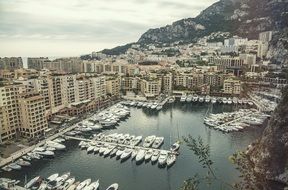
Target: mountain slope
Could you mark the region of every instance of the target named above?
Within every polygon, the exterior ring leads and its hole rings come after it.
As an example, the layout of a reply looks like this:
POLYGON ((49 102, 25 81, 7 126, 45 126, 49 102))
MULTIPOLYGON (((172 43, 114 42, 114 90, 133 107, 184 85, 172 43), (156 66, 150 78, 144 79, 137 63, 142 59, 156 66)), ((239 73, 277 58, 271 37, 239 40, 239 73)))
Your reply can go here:
POLYGON ((288 0, 263 0, 259 1, 255 0, 220 0, 219 2, 215 3, 203 11, 202 11, 200 15, 195 18, 182 19, 164 27, 154 29, 150 29, 142 35, 138 41, 138 43, 170 43, 178 41, 192 42, 199 38, 217 31, 228 32, 232 34, 252 38, 256 38, 260 32, 270 30, 278 30, 287 26, 287 22, 288 0))

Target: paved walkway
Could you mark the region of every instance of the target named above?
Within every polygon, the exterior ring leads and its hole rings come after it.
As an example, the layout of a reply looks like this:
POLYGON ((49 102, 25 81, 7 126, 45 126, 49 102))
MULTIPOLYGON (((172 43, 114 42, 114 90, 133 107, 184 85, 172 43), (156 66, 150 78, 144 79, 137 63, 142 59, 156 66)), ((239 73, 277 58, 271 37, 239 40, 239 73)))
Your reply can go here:
POLYGON ((76 126, 77 125, 74 125, 69 127, 64 129, 64 130, 59 132, 59 133, 53 135, 41 141, 37 144, 20 150, 10 155, 10 157, 3 159, 0 162, 0 167, 1 167, 21 157, 21 156, 26 154, 30 152, 35 148, 45 144, 47 140, 48 141, 49 141, 53 140, 58 137, 69 131, 73 130, 76 126))

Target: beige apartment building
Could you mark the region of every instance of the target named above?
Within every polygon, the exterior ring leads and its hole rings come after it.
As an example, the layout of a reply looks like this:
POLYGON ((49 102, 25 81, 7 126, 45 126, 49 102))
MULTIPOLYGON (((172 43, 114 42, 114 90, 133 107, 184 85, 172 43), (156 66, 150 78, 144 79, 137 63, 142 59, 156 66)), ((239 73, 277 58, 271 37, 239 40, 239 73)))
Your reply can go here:
POLYGON ((23 68, 23 64, 22 59, 21 57, 7 57, 1 58, 0 56, 0 70, 11 70, 23 68))
POLYGON ((76 100, 77 100, 76 102, 87 100, 91 100, 94 99, 94 94, 93 85, 92 81, 88 78, 80 78, 82 79, 77 79, 77 91, 76 100))
POLYGON ((100 100, 105 97, 106 97, 106 80, 105 76, 96 76, 98 77, 94 77, 88 78, 91 80, 94 92, 94 99, 96 100, 100 100))
POLYGON ((21 122, 20 123, 19 110, 18 99, 19 93, 26 91, 26 89, 25 85, 20 84, 22 85, 7 85, 0 87, 0 128, 1 126, 0 134, 1 138, 0 139, 0 143, 16 137, 16 134, 20 126, 21 122))
POLYGON ((121 87, 120 81, 120 77, 116 77, 110 78, 112 77, 107 77, 106 82, 106 90, 107 94, 110 94, 112 96, 119 97, 120 95, 120 85, 121 87))
POLYGON ((241 92, 241 84, 240 80, 236 80, 231 78, 224 80, 223 90, 225 94, 235 95, 239 95, 241 92))
POLYGON ((151 78, 149 79, 142 79, 140 83, 140 85, 141 93, 145 95, 146 97, 150 97, 157 96, 161 93, 162 85, 162 80, 158 78, 153 79, 151 78))
POLYGON ((20 94, 19 95, 19 100, 18 98, 19 107, 20 115, 19 113, 21 123, 20 126, 20 131, 21 135, 25 137, 32 138, 38 137, 45 134, 44 133, 45 131, 48 127, 47 119, 45 115, 45 101, 44 97, 41 96, 40 93, 34 92, 28 92, 20 94))

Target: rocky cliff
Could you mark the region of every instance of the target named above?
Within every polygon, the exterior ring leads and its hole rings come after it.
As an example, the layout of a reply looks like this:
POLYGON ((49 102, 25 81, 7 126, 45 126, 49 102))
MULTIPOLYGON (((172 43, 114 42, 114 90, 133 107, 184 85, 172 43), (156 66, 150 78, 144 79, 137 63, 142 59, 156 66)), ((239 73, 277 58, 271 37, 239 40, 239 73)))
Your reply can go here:
POLYGON ((233 0, 220 0, 220 1, 212 5, 203 11, 200 15, 195 18, 189 18, 180 20, 175 22, 171 25, 168 25, 164 27, 154 29, 150 29, 142 35, 138 42, 139 43, 170 43, 179 41, 188 42, 193 42, 198 38, 216 32, 229 32, 233 35, 237 35, 250 38, 256 38, 260 32, 270 30, 280 30, 287 26, 288 2, 287 0, 233 0))
POLYGON ((261 181, 261 185, 259 189, 279 190, 281 189, 288 188, 288 86, 283 92, 283 96, 282 100, 279 104, 262 136, 252 147, 248 152, 248 157, 252 163, 253 170, 259 181, 261 181))

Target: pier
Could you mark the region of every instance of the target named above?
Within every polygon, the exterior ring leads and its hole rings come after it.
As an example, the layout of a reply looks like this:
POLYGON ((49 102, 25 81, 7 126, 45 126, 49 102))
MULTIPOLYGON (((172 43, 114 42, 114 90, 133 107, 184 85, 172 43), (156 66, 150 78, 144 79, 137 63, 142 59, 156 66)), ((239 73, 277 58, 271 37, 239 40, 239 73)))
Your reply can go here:
POLYGON ((10 157, 2 159, 0 162, 0 167, 2 167, 17 159, 30 152, 36 148, 45 144, 47 140, 48 141, 51 141, 55 139, 60 136, 64 135, 67 132, 72 130, 76 127, 78 126, 74 125, 64 129, 58 133, 51 136, 41 141, 35 145, 22 149, 10 155, 10 157))
POLYGON ((91 139, 82 138, 78 137, 74 137, 65 135, 63 136, 67 139, 71 139, 81 141, 89 142, 93 141, 97 143, 104 143, 110 145, 118 146, 122 146, 127 147, 133 149, 137 148, 145 150, 150 150, 152 149, 154 151, 166 151, 168 153, 177 155, 178 154, 177 152, 173 152, 169 150, 157 149, 148 147, 148 148, 141 146, 135 146, 122 144, 107 142, 103 141, 99 141, 91 139))

